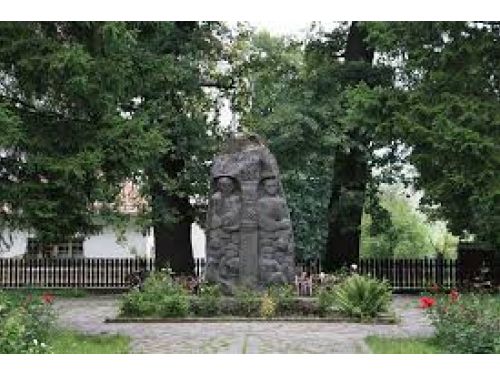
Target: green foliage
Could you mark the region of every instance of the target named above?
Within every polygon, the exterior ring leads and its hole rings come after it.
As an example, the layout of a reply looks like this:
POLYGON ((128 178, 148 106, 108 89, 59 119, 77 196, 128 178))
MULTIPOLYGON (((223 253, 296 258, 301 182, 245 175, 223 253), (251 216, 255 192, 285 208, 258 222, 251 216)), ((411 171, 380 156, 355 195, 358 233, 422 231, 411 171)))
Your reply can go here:
POLYGON ((24 298, 18 295, 13 295, 0 290, 0 353, 13 354, 20 354, 27 353, 31 354, 42 353, 48 353, 52 350, 48 344, 48 336, 54 321, 50 307, 39 298, 33 298, 31 295, 24 298))
POLYGON ((360 256, 368 258, 409 258, 432 257, 440 253, 448 257, 456 256, 456 245, 458 240, 449 233, 443 223, 431 223, 424 214, 418 211, 402 193, 394 189, 383 189, 380 199, 380 206, 389 213, 389 224, 380 225, 375 232, 373 221, 378 220, 367 213, 363 216, 361 234, 361 243, 360 256))
POLYGON ((255 316, 259 316, 260 312, 261 302, 261 295, 257 292, 253 290, 246 288, 240 288, 235 291, 234 295, 235 303, 236 304, 234 314, 237 315, 241 315, 249 317, 255 316))
POLYGON ((239 90, 247 95, 247 103, 238 107, 244 129, 255 131, 266 139, 280 166, 283 184, 293 223, 296 252, 299 259, 305 260, 315 258, 323 248, 327 231, 326 211, 330 181, 329 174, 331 155, 324 155, 321 151, 327 148, 332 148, 335 141, 329 129, 323 126, 314 115, 303 110, 304 108, 314 110, 312 103, 316 100, 313 95, 304 85, 308 81, 305 76, 303 55, 300 43, 273 37, 266 33, 252 34, 248 42, 242 46, 242 56, 251 55, 247 62, 242 63, 242 75, 250 84, 239 90))
MULTIPOLYGON (((282 170, 284 187, 291 210, 299 259, 315 258, 321 253, 326 239, 329 211, 364 205, 363 186, 367 186, 367 195, 374 194, 381 183, 414 182, 416 189, 426 191, 422 203, 428 206, 431 219, 446 219, 454 236, 472 232, 479 239, 495 244, 500 243, 498 227, 500 180, 496 171, 500 167, 498 154, 500 110, 498 72, 499 24, 494 22, 363 22, 357 24, 365 42, 379 54, 373 63, 361 61, 347 61, 343 58, 350 24, 340 23, 327 33, 318 32, 303 43, 262 33, 249 36, 247 43, 240 43, 235 47, 242 51, 238 71, 248 84, 240 84, 246 104, 240 101, 235 109, 240 113, 243 126, 263 135, 277 158, 282 170), (338 193, 342 199, 330 200, 335 186, 353 193, 353 205, 342 206, 340 201, 350 195, 338 193), (406 174, 404 166, 408 162, 417 168, 418 175, 414 178, 406 174), (366 172, 364 176, 355 174, 359 167, 366 172), (351 190, 354 182, 359 183, 359 191, 351 190), (382 173, 369 175, 375 169, 382 173)), ((373 199, 366 209, 372 217, 371 226, 377 227, 389 218, 373 199)), ((407 253, 413 243, 421 238, 422 230, 414 235, 410 233, 396 252, 407 253)), ((347 219, 346 211, 338 217, 355 232, 360 221, 347 219)), ((424 240, 419 246, 429 250, 428 241, 424 240)))
POLYGON ((319 311, 320 311, 322 315, 328 315, 338 311, 338 310, 335 304, 335 299, 332 290, 323 289, 319 291, 318 296, 318 301, 319 311))
POLYGON ((261 298, 261 300, 259 312, 260 316, 264 318, 271 318, 275 316, 277 312, 277 304, 276 302, 270 294, 269 292, 264 294, 261 298))
POLYGON ((379 313, 387 311, 391 301, 391 291, 388 284, 365 276, 354 274, 328 292, 320 293, 320 306, 329 310, 338 311, 349 316, 364 319, 376 317, 379 313))
MULTIPOLYGON (((297 257, 305 261, 316 258, 324 252, 328 231, 329 218, 333 209, 343 210, 340 218, 346 218, 345 206, 339 207, 331 205, 333 181, 344 187, 351 186, 354 176, 348 162, 354 154, 365 165, 364 169, 396 159, 395 152, 389 152, 393 159, 376 157, 374 151, 393 141, 391 129, 394 125, 389 115, 398 103, 392 99, 390 92, 391 71, 385 67, 373 67, 368 63, 357 61, 346 63, 337 57, 345 47, 348 29, 344 23, 327 36, 319 34, 304 43, 284 38, 274 38, 264 33, 251 35, 242 55, 248 58, 242 74, 249 83, 245 90, 248 100, 247 106, 239 106, 242 126, 258 133, 268 140, 271 151, 276 155, 282 174, 283 185, 291 211, 297 257)), ((362 208, 364 192, 360 193, 359 202, 362 208)), ((363 186, 369 181, 362 181, 359 186, 363 186)))
POLYGON ((498 41, 500 26, 495 22, 376 22, 367 24, 370 39, 382 56, 380 63, 393 65, 399 73, 398 82, 402 90, 399 96, 401 107, 395 114, 399 121, 399 127, 394 129, 398 135, 412 150, 409 160, 418 170, 419 174, 416 180, 416 187, 425 191, 424 201, 435 216, 449 221, 451 231, 456 235, 476 234, 476 239, 499 245, 500 241, 498 228, 500 224, 499 219, 500 176, 496 172, 500 167, 499 151, 500 134, 498 125, 500 121, 498 59, 500 51, 498 41))
POLYGON ((294 286, 290 285, 274 285, 269 288, 267 295, 276 303, 275 309, 277 314, 284 315, 290 315, 294 313, 295 306, 296 292, 294 286))
POLYGON ((171 317, 183 317, 189 314, 189 301, 187 297, 183 294, 173 294, 171 295, 164 295, 161 299, 157 301, 157 310, 158 316, 166 318, 171 317))
POLYGON ((142 290, 133 290, 122 297, 120 305, 120 313, 125 316, 183 317, 187 316, 189 308, 189 301, 185 290, 168 275, 161 272, 155 272, 150 275, 145 282, 142 290))
POLYGON ((341 267, 338 271, 324 275, 323 279, 319 287, 313 290, 318 299, 318 305, 320 313, 323 315, 330 313, 337 310, 335 306, 334 299, 334 295, 333 291, 339 285, 345 282, 345 280, 351 276, 350 270, 346 267, 341 267))
POLYGON ((215 316, 221 313, 221 293, 219 285, 204 284, 199 287, 200 289, 197 299, 195 315, 208 316, 215 316))
POLYGON ((1 227, 32 230, 41 240, 58 241, 80 234, 89 234, 99 231, 106 224, 117 225, 129 219, 121 214, 117 200, 122 184, 127 180, 137 183, 148 205, 139 207, 139 226, 153 223, 172 223, 187 214, 192 216, 197 212, 182 212, 154 197, 174 196, 180 199, 199 195, 201 200, 208 189, 208 165, 204 162, 210 158, 221 132, 216 129, 217 113, 209 120, 208 115, 214 104, 214 95, 204 92, 203 81, 210 81, 221 47, 219 37, 223 30, 219 23, 209 22, 5 22, 0 25, 0 114, 2 162, 0 201, 9 208, 9 214, 0 216, 1 227))
POLYGON ((436 305, 428 309, 435 329, 436 342, 448 352, 464 354, 471 353, 500 353, 500 299, 498 295, 489 295, 463 294, 455 301, 448 296, 438 298, 436 305))

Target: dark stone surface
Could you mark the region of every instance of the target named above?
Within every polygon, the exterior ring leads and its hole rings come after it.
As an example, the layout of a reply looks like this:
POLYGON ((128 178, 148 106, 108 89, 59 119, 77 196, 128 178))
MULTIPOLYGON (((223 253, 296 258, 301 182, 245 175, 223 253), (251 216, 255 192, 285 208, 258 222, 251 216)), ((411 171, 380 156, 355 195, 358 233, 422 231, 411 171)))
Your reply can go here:
POLYGON ((276 160, 261 140, 256 135, 238 134, 227 143, 221 153, 214 158, 211 173, 212 186, 207 219, 207 280, 221 284, 225 292, 232 293, 237 286, 257 288, 271 284, 292 282, 295 273, 293 237, 289 212, 284 196, 276 160))

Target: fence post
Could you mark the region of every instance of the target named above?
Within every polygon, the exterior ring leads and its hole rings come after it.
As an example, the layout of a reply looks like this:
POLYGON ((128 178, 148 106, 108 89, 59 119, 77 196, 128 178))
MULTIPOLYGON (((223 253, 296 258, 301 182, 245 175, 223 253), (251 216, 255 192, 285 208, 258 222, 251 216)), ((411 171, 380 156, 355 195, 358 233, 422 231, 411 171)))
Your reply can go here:
POLYGON ((439 287, 444 287, 444 259, 442 254, 438 252, 436 259, 436 280, 439 287))

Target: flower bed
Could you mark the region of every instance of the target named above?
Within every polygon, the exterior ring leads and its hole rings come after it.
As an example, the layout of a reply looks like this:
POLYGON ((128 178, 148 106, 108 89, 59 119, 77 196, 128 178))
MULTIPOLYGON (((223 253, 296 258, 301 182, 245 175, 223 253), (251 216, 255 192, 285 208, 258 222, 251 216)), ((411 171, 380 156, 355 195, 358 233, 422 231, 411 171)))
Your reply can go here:
POLYGON ((318 298, 300 298, 295 295, 295 289, 291 286, 273 286, 264 291, 258 292, 246 289, 240 289, 231 297, 223 296, 216 285, 201 285, 198 295, 191 295, 165 273, 154 273, 146 281, 142 289, 132 291, 122 298, 119 318, 107 320, 113 322, 162 321, 166 322, 259 321, 265 320, 270 321, 356 321, 384 323, 396 323, 396 316, 388 311, 391 298, 390 291, 386 284, 357 275, 348 278, 342 283, 332 288, 326 288, 320 292, 318 298))
POLYGON ((452 290, 448 295, 423 296, 420 300, 420 307, 426 309, 436 330, 434 341, 442 350, 451 353, 500 353, 500 294, 468 294, 460 295, 456 290, 452 290))

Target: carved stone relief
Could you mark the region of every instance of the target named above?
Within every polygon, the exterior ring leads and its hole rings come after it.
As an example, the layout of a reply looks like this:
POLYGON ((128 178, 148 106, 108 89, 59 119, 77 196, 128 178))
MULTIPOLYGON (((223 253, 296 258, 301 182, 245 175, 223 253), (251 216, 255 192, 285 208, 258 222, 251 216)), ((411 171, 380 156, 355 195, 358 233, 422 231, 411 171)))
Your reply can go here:
POLYGON ((226 292, 230 293, 238 286, 259 287, 274 283, 286 283, 292 281, 295 272, 294 259, 293 233, 288 209, 280 181, 276 160, 264 144, 256 136, 240 134, 228 142, 223 152, 214 158, 211 174, 212 187, 207 220, 207 280, 221 284, 226 292))

